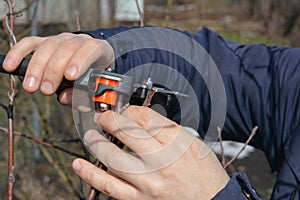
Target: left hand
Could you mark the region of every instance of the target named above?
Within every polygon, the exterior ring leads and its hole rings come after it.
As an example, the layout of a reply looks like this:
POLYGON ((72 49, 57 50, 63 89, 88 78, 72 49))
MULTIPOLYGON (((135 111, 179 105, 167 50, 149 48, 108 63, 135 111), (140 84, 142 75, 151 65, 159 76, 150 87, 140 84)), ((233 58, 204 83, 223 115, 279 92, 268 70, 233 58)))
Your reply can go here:
POLYGON ((108 173, 98 168, 92 164, 82 159, 76 159, 73 163, 73 170, 90 185, 112 197, 118 199, 130 199, 134 200, 147 199, 157 199, 161 200, 168 199, 204 199, 212 199, 226 185, 229 180, 228 176, 215 155, 202 141, 196 138, 179 125, 160 115, 147 107, 131 106, 120 115, 110 111, 104 112, 97 120, 98 125, 121 141, 138 156, 127 153, 110 142, 95 130, 91 130, 86 133, 84 139, 86 144, 97 157, 102 162, 106 165, 111 173, 108 173))
MULTIPOLYGON (((3 66, 6 71, 10 72, 14 71, 25 57, 33 52, 24 78, 23 87, 27 92, 35 92, 39 89, 44 95, 51 95, 55 93, 61 82, 64 77, 70 81, 74 81, 81 77, 91 65, 95 62, 104 69, 110 65, 113 66, 114 54, 113 48, 111 46, 107 41, 94 38, 86 34, 61 33, 57 35, 45 37, 26 37, 19 41, 7 54, 3 66)), ((70 90, 68 94, 63 92, 59 98, 61 103, 66 104, 70 104, 70 90)))

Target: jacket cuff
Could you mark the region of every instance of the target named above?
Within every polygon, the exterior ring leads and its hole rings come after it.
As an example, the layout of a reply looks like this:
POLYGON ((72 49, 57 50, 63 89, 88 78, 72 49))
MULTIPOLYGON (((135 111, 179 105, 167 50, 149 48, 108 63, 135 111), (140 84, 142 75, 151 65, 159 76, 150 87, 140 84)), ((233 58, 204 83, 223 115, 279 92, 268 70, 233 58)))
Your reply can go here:
POLYGON ((255 190, 251 185, 245 173, 239 172, 240 173, 235 173, 232 175, 230 180, 227 184, 213 199, 214 200, 234 200, 232 199, 239 200, 245 200, 250 199, 259 200, 261 199, 255 190))

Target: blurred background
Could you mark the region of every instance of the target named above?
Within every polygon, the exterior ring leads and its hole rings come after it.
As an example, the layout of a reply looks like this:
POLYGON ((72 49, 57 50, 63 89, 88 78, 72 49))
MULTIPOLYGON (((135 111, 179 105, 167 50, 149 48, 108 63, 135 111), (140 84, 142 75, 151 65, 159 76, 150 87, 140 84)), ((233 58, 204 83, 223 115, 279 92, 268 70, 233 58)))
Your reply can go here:
MULTIPOLYGON (((300 1, 296 0, 281 1, 277 0, 153 0, 87 0, 83 1, 77 0, 14 0, 14 11, 22 15, 15 20, 15 34, 18 40, 26 36, 33 35, 41 36, 55 34, 65 31, 87 30, 124 25, 129 26, 137 26, 141 25, 140 16, 137 7, 137 1, 143 16, 143 20, 146 25, 164 26, 195 32, 202 27, 207 27, 218 32, 226 38, 241 43, 263 43, 296 46, 300 46, 300 22, 298 18, 300 11, 300 1)), ((15 192, 15 199, 29 200, 34 199, 83 199, 87 195, 88 187, 72 172, 71 162, 75 157, 57 149, 38 144, 28 139, 16 136, 15 141, 15 171, 16 175, 15 192)), ((85 155, 85 151, 79 139, 73 123, 72 113, 70 109, 60 105, 56 100, 56 96, 46 97, 38 93, 34 94, 25 93, 22 89, 21 82, 17 81, 18 94, 15 100, 15 130, 27 135, 36 137, 49 144, 67 148, 70 152, 85 155)), ((271 173, 262 152, 251 150, 250 154, 234 162, 231 171, 238 170, 246 172, 263 199, 269 199, 276 175, 271 173)), ((7 169, 7 134, 1 128, 7 128, 7 117, 5 111, 1 108, 0 113, 0 200, 6 199, 7 169)), ((9 49, 8 37, 8 31, 5 24, 5 19, 8 8, 5 2, 0 1, 0 53, 5 54, 9 49)), ((5 105, 9 104, 7 94, 9 86, 8 76, 0 74, 0 102, 5 105)), ((234 143, 229 143, 225 150, 230 148, 239 149, 234 143)))

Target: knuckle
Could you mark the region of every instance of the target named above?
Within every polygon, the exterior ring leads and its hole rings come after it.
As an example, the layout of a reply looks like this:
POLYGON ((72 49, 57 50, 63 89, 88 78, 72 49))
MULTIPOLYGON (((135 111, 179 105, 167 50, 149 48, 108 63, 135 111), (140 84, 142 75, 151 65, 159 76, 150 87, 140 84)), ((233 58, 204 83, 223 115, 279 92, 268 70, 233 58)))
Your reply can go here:
POLYGON ((82 33, 81 33, 76 36, 82 38, 91 39, 92 37, 90 35, 82 33))
POLYGON ((20 43, 32 43, 30 42, 38 37, 32 36, 28 37, 26 37, 21 39, 19 42, 20 43))
POLYGON ((30 62, 30 66, 31 66, 36 69, 42 68, 44 65, 45 64, 43 59, 39 57, 35 57, 31 59, 30 62))
POLYGON ((60 47, 64 49, 65 50, 69 51, 73 51, 77 49, 80 45, 77 40, 74 40, 71 39, 67 40, 61 43, 60 47))
POLYGON ((147 185, 149 193, 150 196, 151 194, 151 198, 156 199, 162 196, 162 192, 163 184, 162 185, 161 181, 152 181, 151 184, 149 184, 147 185))
POLYGON ((71 33, 65 32, 61 32, 63 33, 58 34, 58 37, 60 37, 64 39, 67 39, 72 37, 74 35, 71 33))
POLYGON ((108 168, 114 169, 116 165, 117 167, 118 165, 119 159, 121 155, 120 154, 118 151, 118 149, 113 149, 110 153, 110 154, 106 159, 106 163, 108 168))
POLYGON ((94 177, 93 179, 94 176, 88 171, 84 174, 84 178, 87 183, 93 183, 94 177))
POLYGON ((44 42, 42 42, 46 45, 57 44, 59 43, 59 39, 55 36, 51 36, 47 38, 46 38, 44 42))
POLYGON ((48 63, 46 69, 45 74, 47 77, 51 77, 51 79, 54 78, 52 79, 56 79, 55 80, 60 78, 59 73, 60 69, 59 71, 60 63, 58 62, 53 63, 52 61, 48 63))
POLYGON ((113 190, 113 180, 112 182, 111 178, 107 179, 105 179, 103 185, 103 192, 109 195, 112 194, 113 190))
POLYGON ((56 57, 50 59, 47 64, 46 68, 46 72, 45 73, 51 72, 51 73, 59 75, 61 74, 61 76, 66 66, 66 62, 64 57, 58 57, 54 56, 56 57))

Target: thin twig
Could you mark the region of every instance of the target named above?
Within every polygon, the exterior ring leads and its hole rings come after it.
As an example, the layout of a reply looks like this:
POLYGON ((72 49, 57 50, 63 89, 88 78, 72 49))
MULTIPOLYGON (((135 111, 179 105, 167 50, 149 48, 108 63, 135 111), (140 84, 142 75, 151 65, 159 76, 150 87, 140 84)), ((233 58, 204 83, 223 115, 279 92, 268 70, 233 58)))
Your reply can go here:
MULTIPOLYGON (((38 144, 48 147, 56 149, 66 153, 73 156, 81 158, 83 158, 84 160, 85 156, 77 154, 61 147, 44 141, 35 137, 31 136, 29 136, 20 132, 16 131, 14 131, 14 135, 17 136, 18 136, 28 139, 37 143, 38 144)), ((7 133, 8 133, 8 129, 6 128, 0 127, 0 131, 7 133)))
POLYGON ((77 31, 81 31, 80 19, 78 10, 76 10, 75 13, 75 19, 77 31))
POLYGON ((71 139, 57 139, 51 138, 48 140, 51 144, 51 142, 64 143, 80 143, 81 140, 79 138, 71 139))
POLYGON ((220 127, 217 127, 218 134, 219 144, 220 142, 221 154, 221 161, 223 168, 226 164, 226 160, 224 152, 224 148, 222 138, 221 132, 222 132, 220 127))
POLYGON ((0 102, 0 107, 2 107, 6 112, 7 110, 7 106, 3 104, 0 102))
POLYGON ((255 126, 252 130, 252 131, 246 142, 245 142, 243 146, 237 154, 228 162, 226 164, 224 167, 224 169, 225 169, 235 161, 238 157, 245 149, 246 147, 255 135, 258 129, 258 126, 255 126))
POLYGON ((142 11, 140 6, 138 0, 135 0, 138 11, 140 18, 140 26, 143 27, 144 25, 144 12, 142 11))
MULTIPOLYGON (((225 152, 223 144, 222 136, 221 133, 222 131, 220 127, 217 127, 218 135, 219 142, 221 150, 221 163, 225 170, 226 163, 228 162, 228 158, 225 156, 225 152)), ((233 173, 237 171, 233 165, 231 164, 226 167, 228 167, 230 172, 233 173)))
POLYGON ((26 6, 15 12, 14 13, 15 16, 21 16, 23 12, 29 9, 35 1, 38 1, 36 0, 32 0, 26 4, 26 6))
MULTIPOLYGON (((8 30, 10 36, 12 39, 14 45, 17 41, 12 29, 10 26, 10 20, 8 19, 12 16, 7 16, 5 19, 6 26, 8 30)), ((12 44, 11 47, 13 46, 12 44)))
MULTIPOLYGON (((14 129, 13 114, 14 98, 16 93, 15 88, 15 82, 14 78, 10 74, 10 85, 8 94, 9 100, 9 105, 7 106, 8 126, 8 181, 7 198, 8 200, 12 200, 13 198, 13 194, 15 178, 14 173, 14 129)), ((13 1, 11 0, 3 0, 7 3, 8 9, 8 13, 6 19, 6 25, 9 32, 10 37, 9 38, 10 48, 12 48, 16 42, 16 39, 14 33, 14 22, 15 16, 13 6, 13 1)))

